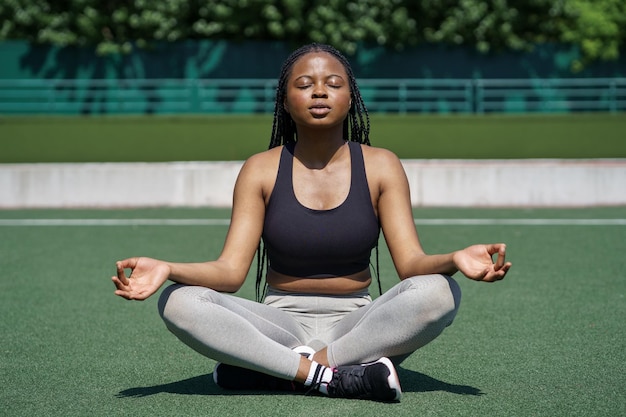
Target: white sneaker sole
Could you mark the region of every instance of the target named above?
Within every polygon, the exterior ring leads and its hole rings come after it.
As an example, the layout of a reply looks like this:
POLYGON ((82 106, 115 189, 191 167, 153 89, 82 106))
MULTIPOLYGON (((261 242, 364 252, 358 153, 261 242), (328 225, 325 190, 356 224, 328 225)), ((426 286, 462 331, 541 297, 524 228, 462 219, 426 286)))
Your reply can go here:
POLYGON ((387 357, 383 357, 373 363, 382 363, 389 369, 390 373, 387 379, 388 379, 389 387, 395 391, 396 395, 393 401, 400 401, 402 396, 402 392, 400 383, 399 378, 396 371, 394 366, 390 359, 386 358, 387 357))
POLYGON ((312 357, 316 352, 314 349, 308 346, 302 345, 303 346, 298 346, 292 349, 294 351, 298 353, 307 358, 311 359, 312 357))

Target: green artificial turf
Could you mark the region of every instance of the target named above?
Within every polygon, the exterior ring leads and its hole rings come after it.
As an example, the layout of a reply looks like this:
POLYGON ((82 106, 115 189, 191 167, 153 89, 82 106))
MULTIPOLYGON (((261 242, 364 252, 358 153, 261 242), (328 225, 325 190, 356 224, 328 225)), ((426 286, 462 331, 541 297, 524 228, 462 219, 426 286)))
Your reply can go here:
MULTIPOLYGON (((197 354, 168 333, 157 314, 156 296, 142 302, 130 302, 114 296, 110 279, 117 259, 141 254, 176 261, 194 261, 215 258, 221 249, 227 226, 18 226, 10 223, 16 219, 88 219, 179 218, 187 219, 228 218, 228 210, 199 209, 103 210, 26 210, 0 211, 0 294, 0 305, 3 360, 0 365, 0 416, 270 416, 620 416, 626 408, 626 320, 626 259, 626 207, 565 210, 549 209, 415 209, 423 247, 430 253, 450 251, 477 242, 506 241, 513 267, 504 281, 492 284, 473 282, 457 275, 464 295, 457 319, 440 337, 408 358, 399 369, 405 395, 398 405, 276 393, 222 391, 214 386, 211 375, 214 362, 197 354), (496 223, 484 225, 459 224, 419 225, 419 220, 430 219, 623 219, 608 225, 496 223)), ((396 282, 388 253, 381 240, 381 268, 385 290, 396 282)), ((253 298, 253 280, 248 280, 238 295, 253 298)))
MULTIPOLYGON (((0 117, 0 163, 23 162, 115 162, 199 161, 244 160, 254 153, 267 149, 273 121, 269 115, 252 116, 100 117, 0 117)), ((390 149, 404 159, 441 158, 498 159, 525 158, 626 158, 626 114, 530 115, 503 116, 499 115, 477 116, 371 115, 371 141, 373 145, 390 149)))

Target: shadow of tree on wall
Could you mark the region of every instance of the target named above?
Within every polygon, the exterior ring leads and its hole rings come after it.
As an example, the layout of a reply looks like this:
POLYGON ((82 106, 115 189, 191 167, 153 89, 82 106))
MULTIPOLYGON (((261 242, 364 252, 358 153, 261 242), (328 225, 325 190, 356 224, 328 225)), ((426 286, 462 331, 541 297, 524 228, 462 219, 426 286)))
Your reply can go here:
MULTIPOLYGON (((30 45, 19 58, 19 69, 33 79, 50 80, 54 102, 60 112, 86 114, 126 113, 143 114, 199 112, 235 113, 266 112, 268 107, 259 96, 253 94, 243 86, 212 85, 203 89, 198 88, 198 80, 225 79, 229 80, 252 79, 277 79, 283 61, 291 51, 289 44, 278 42, 237 42, 200 40, 175 43, 159 43, 145 49, 134 49, 131 54, 98 56, 93 48, 65 47, 30 45)), ((357 78, 469 79, 486 78, 514 78, 525 79, 591 77, 614 77, 626 75, 626 56, 618 61, 599 63, 575 74, 570 71, 569 64, 579 55, 576 49, 561 45, 544 45, 529 53, 509 52, 482 54, 470 48, 435 45, 422 45, 402 51, 390 51, 380 47, 362 46, 355 56, 349 57, 357 78)), ((367 98, 371 100, 383 100, 381 92, 372 92, 367 98)), ((542 86, 538 83, 536 89, 541 90, 542 86)), ((440 111, 438 106, 431 111, 440 111)))
MULTIPOLYGON (((185 89, 193 85, 188 81, 203 79, 274 78, 278 76, 280 65, 289 52, 280 44, 268 44, 261 48, 252 43, 239 44, 222 41, 190 42, 155 44, 152 48, 138 49, 127 55, 98 56, 93 48, 66 47, 62 48, 42 45, 30 45, 25 53, 19 57, 19 65, 22 71, 37 79, 50 81, 57 105, 63 107, 70 113, 92 114, 125 113, 153 114, 163 112, 197 111, 199 107, 197 102, 198 98, 185 89)), ((219 97, 225 111, 237 111, 241 106, 237 106, 238 96, 227 91, 221 92, 219 85, 215 94, 219 97)), ((249 101, 250 97, 244 93, 242 99, 249 101)))

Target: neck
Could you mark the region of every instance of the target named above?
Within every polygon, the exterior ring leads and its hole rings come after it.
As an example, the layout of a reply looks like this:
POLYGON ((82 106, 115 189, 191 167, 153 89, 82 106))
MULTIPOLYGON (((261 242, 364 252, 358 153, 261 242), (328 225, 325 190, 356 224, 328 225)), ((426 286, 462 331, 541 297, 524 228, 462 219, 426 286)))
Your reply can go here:
POLYGON ((322 169, 330 164, 339 154, 342 147, 346 142, 341 135, 324 136, 316 135, 313 137, 305 135, 299 135, 295 150, 295 155, 302 164, 311 169, 322 169))

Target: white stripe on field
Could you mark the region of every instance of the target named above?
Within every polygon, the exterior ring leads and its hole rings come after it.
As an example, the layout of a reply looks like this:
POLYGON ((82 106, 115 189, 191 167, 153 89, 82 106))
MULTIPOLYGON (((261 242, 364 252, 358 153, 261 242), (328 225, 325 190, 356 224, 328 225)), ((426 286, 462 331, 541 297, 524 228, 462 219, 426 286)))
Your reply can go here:
MULTIPOLYGON (((0 219, 0 226, 227 226, 231 223, 229 219, 153 219, 139 218, 137 219, 0 219)), ((464 219, 414 219, 416 225, 430 225, 441 226, 448 225, 463 226, 488 225, 535 226, 626 226, 626 219, 517 219, 474 219, 466 218, 464 219)))
POLYGON ((463 225, 467 226, 476 225, 492 225, 541 226, 556 226, 560 225, 569 226, 596 226, 619 225, 626 225, 626 219, 414 219, 416 225, 463 225))
POLYGON ((0 226, 229 226, 230 220, 228 219, 0 219, 0 226))

